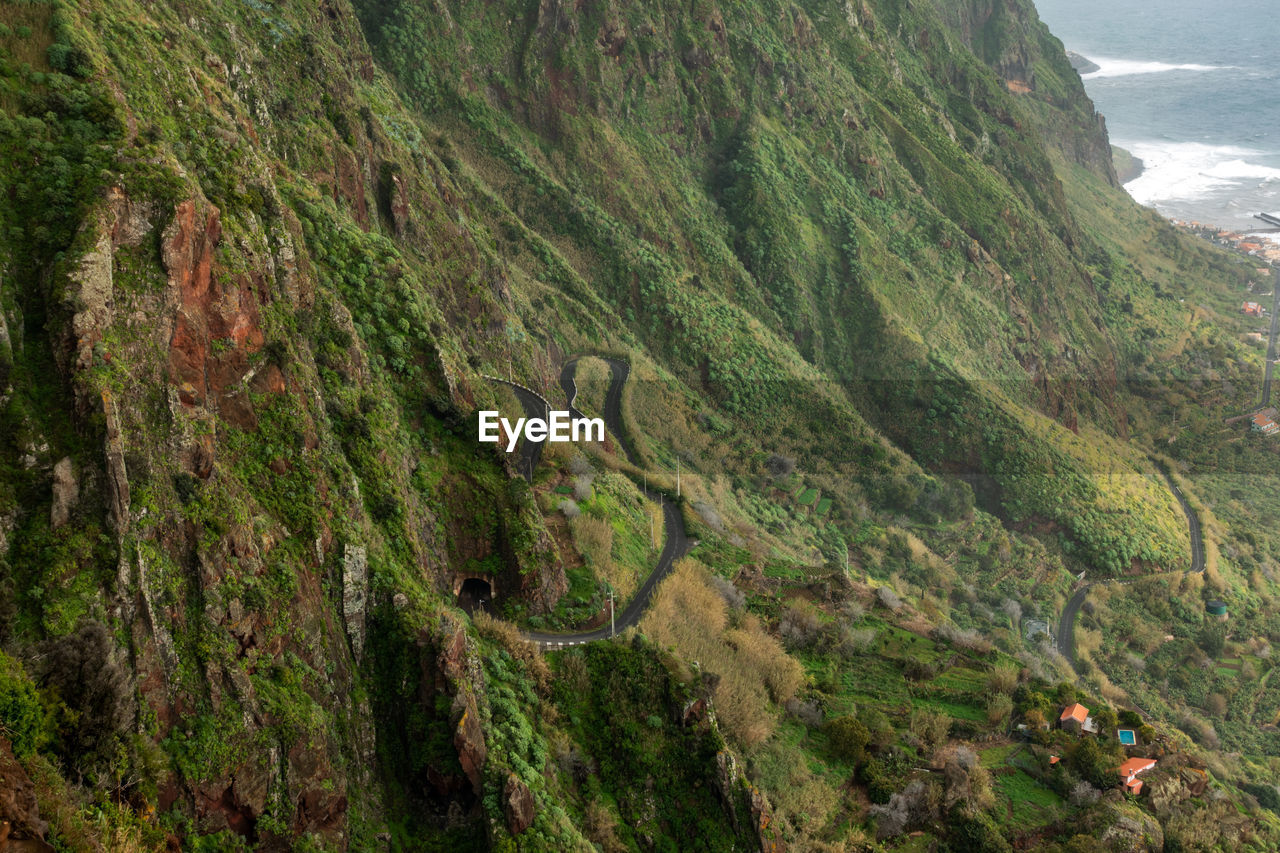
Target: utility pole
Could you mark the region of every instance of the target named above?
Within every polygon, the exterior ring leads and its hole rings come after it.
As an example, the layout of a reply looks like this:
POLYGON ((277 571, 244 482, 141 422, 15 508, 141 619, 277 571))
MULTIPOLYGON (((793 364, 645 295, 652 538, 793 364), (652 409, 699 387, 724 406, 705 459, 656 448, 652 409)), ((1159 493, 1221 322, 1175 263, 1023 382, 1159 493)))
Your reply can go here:
POLYGON ((653 515, 649 512, 650 530, 651 548, 656 548, 656 542, 654 532, 654 526, 653 515))
POLYGON ((614 612, 614 592, 611 585, 609 590, 610 610, 610 620, 611 624, 610 637, 615 636, 616 631, 615 627, 614 612))
POLYGON ((680 460, 678 455, 677 458, 677 498, 679 498, 681 493, 680 480, 680 460))

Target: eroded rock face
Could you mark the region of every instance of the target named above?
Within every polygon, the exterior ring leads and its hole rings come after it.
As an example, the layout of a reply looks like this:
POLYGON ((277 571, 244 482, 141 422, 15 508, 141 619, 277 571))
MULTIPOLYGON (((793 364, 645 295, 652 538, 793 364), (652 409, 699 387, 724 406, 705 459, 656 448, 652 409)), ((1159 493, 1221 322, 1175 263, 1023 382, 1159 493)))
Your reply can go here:
POLYGON ((474 795, 481 796, 483 789, 483 771, 487 758, 487 750, 477 705, 474 696, 470 692, 464 691, 455 696, 452 708, 452 718, 454 722, 454 735, 453 742, 463 771, 471 785, 474 795))
POLYGON ((513 836, 522 833, 531 825, 536 815, 536 806, 531 791, 513 772, 508 774, 503 793, 503 807, 508 830, 513 836))
POLYGON ((220 212, 215 206, 200 207, 191 199, 179 204, 162 240, 162 254, 177 310, 169 349, 169 364, 172 383, 179 387, 181 403, 189 407, 203 407, 218 411, 232 425, 251 430, 257 421, 244 384, 250 371, 249 356, 262 348, 264 341, 259 314, 259 301, 265 301, 265 281, 259 272, 228 274, 215 267, 215 251, 221 238, 220 212))
POLYGON ((68 522, 71 512, 79 498, 79 486, 71 459, 66 456, 54 466, 52 487, 51 528, 57 530, 68 522))
POLYGON ((103 390, 102 401, 106 430, 104 445, 107 473, 107 488, 112 522, 118 534, 123 535, 129 527, 131 494, 125 460, 123 442, 118 411, 114 398, 109 391, 103 390))
POLYGON ((400 175, 393 175, 391 181, 390 211, 394 227, 397 234, 402 236, 410 232, 412 210, 407 193, 400 175))
POLYGON ((9 537, 16 524, 16 512, 0 513, 0 557, 6 556, 9 548, 9 537))
POLYGON ((763 792, 742 777, 735 757, 726 750, 721 750, 716 757, 716 783, 724 806, 735 828, 739 827, 738 792, 744 788, 754 832, 759 841, 761 853, 786 853, 786 845, 776 824, 771 805, 763 792))
POLYGON ((776 825, 771 806, 766 795, 753 785, 750 790, 750 802, 754 826, 759 840, 762 853, 785 853, 787 848, 776 825))
POLYGON ((82 257, 78 266, 69 276, 71 285, 69 290, 78 310, 72 317, 71 330, 75 338, 76 369, 86 369, 92 365, 94 345, 101 341, 105 330, 114 319, 113 255, 114 251, 111 235, 115 223, 111 218, 101 224, 94 247, 82 257))
POLYGON ((1086 823, 1088 831, 1100 840, 1106 849, 1128 853, 1155 853, 1164 849, 1163 829, 1155 817, 1129 804, 1124 803, 1117 792, 1113 799, 1109 799, 1103 806, 1092 813, 1086 823))
POLYGON ((343 610, 347 631, 355 657, 359 659, 362 655, 365 637, 365 623, 367 592, 367 549, 362 546, 347 545, 344 550, 343 571, 343 610))

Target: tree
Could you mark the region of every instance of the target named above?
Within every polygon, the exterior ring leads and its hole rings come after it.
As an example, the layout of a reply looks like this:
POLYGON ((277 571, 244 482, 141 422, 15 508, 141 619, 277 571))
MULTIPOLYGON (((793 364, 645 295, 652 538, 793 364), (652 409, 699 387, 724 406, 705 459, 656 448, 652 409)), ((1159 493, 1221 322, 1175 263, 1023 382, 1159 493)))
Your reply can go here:
POLYGON ((829 720, 824 727, 831 750, 837 757, 860 765, 865 759, 866 748, 870 740, 870 733, 865 725, 855 717, 846 715, 829 720))
POLYGON ((67 763, 81 773, 86 773, 97 764, 109 762, 116 757, 117 750, 135 715, 133 695, 127 674, 116 662, 115 648, 111 635, 101 623, 91 620, 73 634, 42 644, 38 670, 40 684, 60 701, 54 717, 59 749, 67 763))
POLYGON ((1209 657, 1217 659, 1221 654, 1225 645, 1225 628, 1222 623, 1210 622, 1204 625, 1199 633, 1198 644, 1209 657))
POLYGON ((984 810, 994 805, 995 799, 992 790, 991 776, 988 770, 982 767, 977 755, 971 750, 963 746, 956 749, 945 763, 943 773, 945 785, 945 807, 950 810, 960 807, 972 812, 984 810))
POLYGON ((1120 763, 1120 758, 1109 750, 1104 748, 1096 738, 1084 737, 1069 749, 1066 762, 1080 777, 1095 787, 1104 790, 1115 787, 1119 780, 1117 769, 1120 763))
POLYGON ((910 783, 900 792, 894 793, 887 804, 871 806, 870 814, 877 819, 877 839, 883 839, 893 837, 901 834, 910 828, 928 823, 938 816, 938 803, 940 799, 936 784, 916 780, 910 783))
POLYGON ((952 720, 944 713, 927 710, 916 710, 911 714, 910 731, 917 736, 925 747, 931 751, 947 741, 952 720))
POLYGON ((1112 733, 1117 727, 1117 716, 1114 710, 1108 706, 1103 706, 1093 713, 1094 718, 1100 733, 1112 733))
POLYGON ((968 813, 960 811, 953 814, 948 839, 948 848, 956 853, 1011 853, 1012 848, 990 816, 986 812, 968 813))
POLYGON ((1022 609, 1020 603, 1011 598, 1005 598, 1002 603, 1001 608, 1009 618, 1011 629, 1016 631, 1020 622, 1022 614, 1022 609))

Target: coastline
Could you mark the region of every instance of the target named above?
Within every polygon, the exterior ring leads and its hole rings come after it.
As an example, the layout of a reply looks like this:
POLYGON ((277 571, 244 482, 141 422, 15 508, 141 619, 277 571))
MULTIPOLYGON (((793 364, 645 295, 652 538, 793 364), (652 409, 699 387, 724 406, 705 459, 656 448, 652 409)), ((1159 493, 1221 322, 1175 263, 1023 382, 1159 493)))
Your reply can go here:
POLYGON ((1136 157, 1127 150, 1113 144, 1111 146, 1113 165, 1119 182, 1123 185, 1141 176, 1145 170, 1145 165, 1142 160, 1136 157))
POLYGON ((1070 64, 1081 76, 1099 71, 1101 66, 1076 51, 1070 50, 1066 50, 1066 55, 1070 64))

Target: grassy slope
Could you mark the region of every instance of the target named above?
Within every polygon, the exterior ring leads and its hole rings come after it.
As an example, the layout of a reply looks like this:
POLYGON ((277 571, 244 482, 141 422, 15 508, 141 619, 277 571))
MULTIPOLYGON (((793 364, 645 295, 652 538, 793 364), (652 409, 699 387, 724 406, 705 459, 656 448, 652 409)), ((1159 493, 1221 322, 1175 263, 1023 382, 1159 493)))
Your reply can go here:
MULTIPOLYGON (((0 510, 26 505, 10 555, 15 648, 64 635, 88 614, 111 622, 143 671, 162 678, 149 629, 116 620, 103 604, 121 559, 147 558, 179 663, 166 695, 142 698, 161 718, 172 702, 196 712, 188 731, 149 721, 144 733, 165 752, 102 759, 143 776, 139 813, 170 783, 186 791, 164 824, 186 835, 220 828, 190 791, 272 772, 253 757, 303 746, 329 763, 309 780, 274 782, 260 832, 294 834, 290 806, 303 791, 349 792, 348 834, 362 844, 389 826, 402 846, 634 844, 637 823, 670 844, 695 832, 712 850, 746 841, 746 788, 721 794, 732 810, 706 807, 722 735, 706 722, 689 731, 675 721, 700 688, 679 663, 641 642, 558 661, 559 672, 605 692, 587 702, 551 687, 540 664, 498 627, 471 638, 489 687, 453 675, 432 703, 421 700, 455 618, 438 594, 452 571, 491 570, 506 559, 521 576, 554 564, 532 494, 468 442, 469 409, 501 398, 478 375, 510 371, 535 386, 555 379, 554 352, 630 351, 638 373, 631 409, 657 481, 682 457, 687 493, 728 523, 722 533, 704 509, 690 515, 712 571, 743 581, 750 616, 727 607, 719 646, 727 662, 780 651, 759 633, 805 622, 792 608, 812 598, 830 646, 787 640, 808 675, 800 697, 833 715, 857 712, 882 740, 857 790, 905 785, 932 713, 956 719, 958 742, 986 731, 985 672, 1014 653, 1028 653, 1027 707, 1057 674, 1002 611, 1006 598, 1051 621, 1073 572, 1182 567, 1186 529, 1130 432, 1159 437, 1166 397, 1139 394, 1144 369, 1166 389, 1222 324, 1240 271, 1131 209, 1101 175, 1062 159, 1060 140, 1092 133, 1080 88, 1045 47, 1026 103, 959 43, 930 4, 618 6, 358 4, 359 22, 347 5, 59 7, 54 26, 6 36, 4 171, 28 179, 3 203, 4 251, 20 285, 2 295, 9 325, 25 332, 13 358, 0 510), (254 400, 255 427, 206 420, 220 473, 195 489, 169 443, 188 439, 167 407, 165 353, 123 321, 109 326, 90 370, 57 372, 58 330, 77 306, 60 304, 68 264, 89 249, 80 227, 110 182, 152 208, 153 237, 115 255, 119 303, 154 319, 165 280, 158 239, 181 199, 220 207, 224 274, 266 270, 289 242, 310 297, 297 299, 282 272, 269 278, 262 354, 287 366, 290 394, 254 400), (90 491, 71 528, 49 531, 47 478, 16 461, 43 441, 42 466, 68 455, 93 468, 105 426, 91 413, 69 428, 72 394, 95 400, 105 388, 124 401, 132 488, 156 526, 113 538, 103 524, 105 497, 90 491), (449 697, 474 691, 491 753, 475 823, 443 835, 447 802, 427 793, 433 771, 457 775, 449 697), (341 626, 342 546, 368 547, 373 588, 368 663, 350 654, 341 626), (533 791, 539 817, 528 834, 508 838, 501 801, 510 773, 533 791), (242 657, 228 614, 232 600, 263 616, 268 651, 242 657), (855 618, 838 607, 884 586, 910 602, 902 613, 855 618), (598 770, 619 760, 600 727, 617 727, 640 752, 624 782, 598 770), (256 536, 263 570, 226 556, 256 536), (835 502, 820 519, 799 500, 811 488, 835 502), (782 480, 770 470, 771 456, 789 456, 799 471, 782 480), (989 636, 1001 651, 974 651, 967 629, 989 636), (660 816, 634 789, 663 791, 660 816), (53 43, 63 75, 39 64, 53 43)), ((775 799, 786 834, 836 843, 862 832, 866 804, 838 805, 838 786, 855 768, 829 752, 825 730, 781 715, 778 689, 762 710, 773 738, 737 737, 753 778, 775 799)), ((637 570, 636 517, 614 537, 619 563, 637 570)), ((1022 36, 982 31, 992 64, 1022 36)), ((995 784, 1009 798, 1028 792, 1022 769, 995 784)), ((603 506, 635 495, 622 484, 592 499, 603 506)), ((1049 820, 1059 800, 1041 788, 1035 798, 1049 820)), ((591 604, 590 576, 569 596, 591 604)), ((552 457, 540 487, 564 473, 552 457)))

